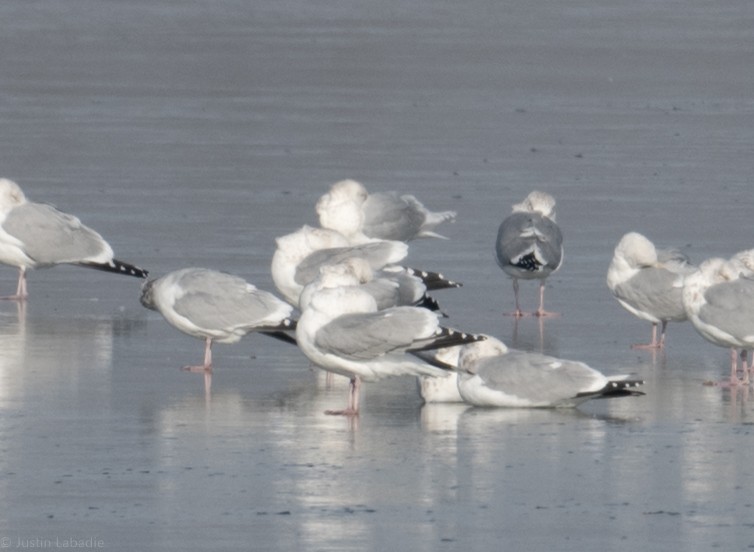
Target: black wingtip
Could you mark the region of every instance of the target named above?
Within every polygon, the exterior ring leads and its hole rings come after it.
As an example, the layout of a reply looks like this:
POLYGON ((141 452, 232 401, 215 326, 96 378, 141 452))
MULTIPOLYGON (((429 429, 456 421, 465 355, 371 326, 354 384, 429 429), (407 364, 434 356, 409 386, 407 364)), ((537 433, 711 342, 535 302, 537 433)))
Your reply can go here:
POLYGON ((485 335, 474 334, 463 332, 450 328, 440 326, 436 332, 431 341, 418 348, 413 349, 413 351, 422 351, 467 344, 487 339, 485 335))
POLYGON ((121 274, 144 279, 148 277, 149 272, 146 270, 125 262, 113 258, 109 263, 81 263, 81 265, 97 270, 121 274))
POLYGON ((414 306, 426 309, 436 313, 443 317, 447 318, 448 316, 446 313, 442 311, 440 306, 437 300, 430 296, 425 294, 414 305, 414 306))
POLYGON ((451 280, 445 277, 442 273, 427 271, 406 267, 408 273, 422 280, 428 291, 429 290, 433 290, 453 288, 462 287, 462 283, 451 280))
POLYGON ((276 326, 269 326, 259 330, 259 333, 293 345, 298 345, 295 336, 289 333, 291 331, 295 331, 297 324, 297 320, 293 319, 284 319, 281 323, 276 326))
POLYGON ((646 382, 643 380, 614 380, 608 382, 606 386, 601 390, 594 394, 590 393, 586 393, 582 395, 594 395, 593 398, 601 399, 622 397, 629 396, 643 396, 645 393, 636 389, 646 382))

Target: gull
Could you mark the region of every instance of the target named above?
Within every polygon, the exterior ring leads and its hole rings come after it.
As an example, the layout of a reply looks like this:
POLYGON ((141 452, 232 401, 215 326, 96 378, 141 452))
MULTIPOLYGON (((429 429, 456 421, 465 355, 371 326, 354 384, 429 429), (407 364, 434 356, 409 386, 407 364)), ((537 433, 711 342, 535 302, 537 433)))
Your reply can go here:
POLYGON ((496 256, 498 264, 503 271, 512 278, 515 300, 515 311, 511 314, 517 318, 526 315, 519 307, 519 279, 540 279, 540 297, 539 308, 533 314, 540 317, 552 316, 557 314, 545 311, 544 306, 545 279, 552 273, 560 268, 563 258, 562 233, 555 221, 555 200, 550 194, 533 190, 522 203, 513 205, 512 214, 505 218, 499 227, 496 244, 496 256))
POLYGON ((387 192, 368 193, 364 185, 350 178, 333 184, 328 192, 321 196, 316 205, 321 227, 336 230, 344 235, 353 243, 361 243, 375 239, 386 240, 409 241, 420 238, 435 238, 448 239, 434 231, 435 227, 445 222, 455 222, 456 212, 452 211, 434 212, 429 210, 414 196, 393 191, 387 192))
POLYGON ((382 241, 352 245, 338 232, 304 225, 301 229, 275 239, 277 247, 273 256, 271 268, 273 280, 277 288, 286 300, 294 306, 299 306, 299 297, 305 285, 317 277, 321 266, 338 264, 349 258, 357 257, 365 260, 374 271, 403 260, 408 255, 408 247, 405 243, 394 241, 382 241))
POLYGON ((410 288, 410 281, 420 279, 426 290, 432 290, 456 287, 461 285, 438 273, 418 270, 396 265, 408 255, 408 244, 393 240, 378 240, 351 246, 339 232, 305 225, 295 232, 276 238, 277 247, 273 257, 271 266, 272 276, 275 285, 285 299, 294 306, 299 307, 300 297, 305 285, 314 280, 318 275, 321 267, 336 265, 352 259, 358 259, 366 268, 363 275, 368 271, 372 273, 374 278, 385 278, 399 281, 402 295, 416 292, 417 287, 410 288))
POLYGON ((0 263, 17 267, 19 272, 16 294, 1 298, 22 300, 27 298, 26 270, 30 269, 51 267, 60 264, 68 264, 144 278, 148 275, 147 271, 114 258, 112 248, 97 232, 86 226, 76 217, 60 211, 52 205, 30 202, 16 182, 2 178, 0 182, 0 263))
POLYGON ((142 305, 161 314, 167 322, 183 333, 205 340, 205 351, 203 364, 199 366, 185 366, 185 370, 210 372, 212 368, 212 358, 211 349, 213 342, 226 343, 235 343, 250 332, 272 332, 295 329, 295 322, 290 318, 293 307, 270 293, 257 288, 240 277, 206 268, 184 268, 145 282, 142 288, 141 301, 142 305))
POLYGON ((749 383, 749 372, 747 364, 747 351, 754 348, 754 279, 750 271, 741 260, 741 253, 730 260, 719 258, 708 259, 701 263, 697 271, 686 276, 682 294, 684 306, 689 320, 698 333, 709 342, 722 347, 728 347, 731 351, 731 370, 729 382, 732 386, 749 383), (737 352, 739 348, 743 369, 743 380, 738 379, 737 352))
POLYGON ((421 358, 434 365, 449 370, 442 376, 435 377, 417 376, 417 387, 420 395, 425 403, 460 403, 464 402, 458 390, 458 370, 459 358, 463 345, 459 345, 418 353, 421 358))
POLYGON ((607 273, 607 286, 618 301, 625 309, 639 318, 652 323, 652 341, 647 344, 634 344, 632 348, 655 349, 663 349, 665 344, 666 328, 669 321, 685 321, 687 317, 682 298, 683 278, 695 270, 686 256, 674 250, 657 250, 651 241, 638 232, 629 232, 623 236, 617 245, 607 273), (660 338, 657 338, 657 324, 661 325, 660 338))
POLYGON ((380 311, 373 296, 359 286, 358 279, 346 265, 322 267, 319 275, 302 294, 302 313, 297 325, 296 336, 300 349, 311 362, 327 371, 348 377, 350 381, 347 408, 339 411, 327 411, 326 414, 355 416, 359 414, 359 389, 362 381, 375 381, 389 376, 412 375, 442 376, 446 370, 434 366, 410 353, 475 341, 480 337, 441 326, 437 315, 423 308, 409 307, 392 307, 380 311))
POLYGON ((542 408, 547 407, 574 407, 590 399, 644 394, 634 389, 644 383, 627 375, 609 377, 581 362, 561 359, 541 354, 509 349, 498 339, 489 336, 484 340, 464 346, 459 356, 458 388, 463 400, 475 406, 492 407, 542 408))

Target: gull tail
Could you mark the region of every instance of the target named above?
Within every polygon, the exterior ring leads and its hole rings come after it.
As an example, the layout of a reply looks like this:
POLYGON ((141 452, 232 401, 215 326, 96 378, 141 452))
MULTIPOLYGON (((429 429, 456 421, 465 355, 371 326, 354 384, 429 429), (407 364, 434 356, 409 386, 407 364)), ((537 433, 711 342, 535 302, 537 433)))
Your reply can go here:
POLYGON ((452 288, 462 287, 462 283, 447 279, 442 273, 427 271, 406 267, 406 271, 411 275, 421 279, 428 290, 434 290, 452 288))
POLYGON ((294 335, 287 332, 295 331, 297 324, 297 320, 293 319, 284 319, 281 323, 275 326, 265 326, 264 328, 259 330, 259 333, 279 340, 292 345, 298 345, 294 335))
POLYGON ((466 344, 475 342, 485 340, 487 336, 476 334, 472 334, 446 327, 439 327, 434 336, 430 338, 423 344, 411 349, 410 352, 415 353, 419 351, 424 351, 466 344))
POLYGON ((414 306, 426 309, 436 313, 442 317, 447 318, 448 316, 441 308, 437 300, 430 296, 425 294, 414 305, 414 306))
POLYGON ((77 263, 83 266, 97 270, 122 274, 140 278, 148 278, 148 271, 140 268, 136 266, 116 259, 113 259, 105 263, 97 263, 91 262, 77 263))
POLYGON ((586 397, 598 399, 622 397, 627 396, 641 396, 646 394, 635 389, 644 384, 644 380, 630 379, 612 379, 600 391, 579 394, 577 397, 586 397))

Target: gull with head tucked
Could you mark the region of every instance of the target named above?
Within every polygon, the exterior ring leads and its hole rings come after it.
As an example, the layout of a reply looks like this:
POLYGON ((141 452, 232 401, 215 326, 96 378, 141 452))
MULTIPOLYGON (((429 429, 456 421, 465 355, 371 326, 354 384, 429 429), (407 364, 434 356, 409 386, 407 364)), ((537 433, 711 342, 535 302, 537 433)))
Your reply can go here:
POLYGON ((590 399, 644 394, 635 390, 643 381, 623 375, 609 377, 581 362, 561 359, 540 354, 509 349, 498 339, 488 336, 485 340, 464 346, 459 356, 458 389, 462 398, 473 406, 528 408, 563 407, 574 407, 590 399))
POLYGON ((336 183, 317 201, 316 210, 322 227, 336 230, 344 235, 353 243, 361 243, 372 240, 393 240, 405 242, 420 238, 445 238, 434 231, 437 226, 445 222, 454 222, 457 214, 453 211, 433 212, 426 208, 415 196, 408 194, 400 194, 396 191, 369 193, 362 184, 354 180, 348 179, 336 183))
POLYGON ((352 267, 343 264, 321 267, 319 276, 307 286, 301 296, 302 313, 297 325, 296 336, 300 349, 309 360, 325 370, 348 377, 350 381, 349 399, 346 409, 326 413, 353 416, 359 414, 359 392, 361 381, 373 381, 392 376, 407 375, 443 375, 446 371, 424 361, 411 353, 476 341, 479 337, 441 326, 437 315, 423 308, 409 307, 394 307, 378 310, 374 296, 361 287, 352 267))
POLYGON ((264 333, 295 329, 295 322, 289 318, 293 307, 271 294, 258 288, 237 276, 204 268, 186 268, 171 272, 157 279, 146 281, 142 288, 141 302, 144 307, 160 312, 168 323, 185 334, 206 340, 203 365, 183 367, 187 370, 207 372, 212 371, 212 356, 211 349, 213 342, 226 343, 235 343, 250 332, 264 333))
POLYGON ((18 267, 19 273, 16 294, 1 299, 26 299, 28 295, 26 281, 26 270, 50 267, 61 264, 68 264, 143 278, 147 276, 147 271, 113 258, 113 249, 99 234, 85 225, 76 217, 60 211, 52 205, 30 202, 16 182, 6 179, 0 179, 0 263, 18 267))
POLYGON ((542 317, 556 315, 544 309, 544 297, 545 281, 548 276, 560 268, 563 260, 562 232, 555 221, 555 200, 551 195, 543 192, 533 191, 521 203, 513 205, 512 214, 505 218, 499 228, 496 243, 496 256, 498 264, 505 273, 512 278, 515 300, 515 311, 511 314, 517 318, 525 315, 519 304, 519 279, 538 279, 540 283, 539 288, 540 293, 539 308, 532 314, 542 317))
POLYGON ((657 250, 652 242, 644 236, 636 232, 629 232, 623 236, 617 245, 607 273, 607 286, 618 301, 625 309, 639 318, 652 323, 652 341, 647 344, 634 344, 633 348, 656 349, 664 349, 666 328, 669 321, 685 321, 687 317, 682 300, 682 290, 685 276, 695 271, 686 256, 675 250, 657 250), (658 323, 661 327, 659 340, 657 336, 658 323))
POLYGON ((686 276, 682 294, 684 306, 689 320, 700 335, 714 345, 731 348, 731 370, 728 385, 749 384, 749 372, 747 364, 747 351, 754 348, 754 277, 745 262, 754 252, 741 252, 729 260, 718 258, 708 259, 701 263, 697 271, 686 276), (743 372, 743 381, 738 378, 737 353, 739 349, 743 372))

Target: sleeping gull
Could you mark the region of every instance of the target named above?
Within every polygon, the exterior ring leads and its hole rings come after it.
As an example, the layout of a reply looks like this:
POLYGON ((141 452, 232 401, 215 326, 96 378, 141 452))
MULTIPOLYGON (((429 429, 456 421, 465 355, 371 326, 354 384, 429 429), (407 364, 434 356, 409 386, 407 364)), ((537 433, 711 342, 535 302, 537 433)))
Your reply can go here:
POLYGON ((316 278, 322 266, 330 266, 342 263, 350 259, 361 259, 377 278, 387 278, 402 282, 401 286, 405 293, 411 278, 420 279, 426 289, 431 290, 460 286, 460 284, 447 279, 442 274, 403 267, 396 264, 404 259, 408 253, 408 245, 398 241, 379 240, 352 246, 336 231, 306 225, 295 232, 276 238, 277 247, 273 256, 271 268, 273 280, 277 288, 286 300, 295 306, 299 306, 299 298, 304 286, 316 278))
POLYGON ((459 356, 464 345, 457 345, 440 349, 418 353, 417 356, 436 366, 444 368, 448 370, 445 375, 436 377, 422 376, 417 376, 417 385, 419 393, 425 403, 458 403, 464 401, 458 390, 458 370, 459 356))
POLYGON ((629 232, 623 236, 616 247, 607 274, 607 286, 618 301, 625 309, 639 318, 652 322, 652 341, 647 344, 634 344, 633 348, 664 349, 666 328, 669 321, 685 321, 687 318, 682 299, 683 278, 696 269, 689 262, 685 255, 673 250, 657 250, 650 240, 636 232, 629 232), (657 324, 661 325, 660 338, 657 338, 657 324))
POLYGON ((316 208, 321 226, 339 231, 353 243, 361 243, 371 239, 409 241, 419 238, 445 238, 433 231, 442 222, 454 222, 457 214, 453 211, 435 212, 430 211, 413 195, 394 192, 386 192, 368 193, 365 187, 357 181, 348 179, 333 184, 328 192, 317 201, 316 208))
POLYGON ((271 268, 273 280, 277 288, 286 300, 296 307, 299 303, 299 297, 305 285, 317 277, 320 266, 338 264, 351 257, 358 257, 367 261, 373 270, 377 270, 400 261, 405 258, 408 252, 408 245, 395 241, 383 241, 352 246, 337 232, 306 225, 294 232, 275 239, 277 247, 273 256, 271 268))
POLYGON ((28 201, 20 187, 13 181, 0 178, 0 262, 18 268, 19 274, 16 294, 1 299, 24 299, 28 296, 26 282, 26 270, 49 267, 59 264, 69 264, 144 278, 148 275, 147 271, 113 258, 113 250, 100 234, 82 224, 78 218, 60 211, 50 205, 28 201))
POLYGON ((328 411, 327 414, 359 415, 359 392, 361 381, 373 381, 392 376, 407 375, 443 375, 446 371, 434 366, 409 353, 474 341, 480 337, 440 326, 438 317, 426 309, 411 307, 395 307, 378 311, 374 297, 359 287, 357 278, 351 274, 351 285, 347 285, 348 267, 340 265, 321 268, 320 275, 307 288, 302 295, 302 313, 297 326, 296 336, 300 349, 309 360, 325 370, 348 377, 350 381, 348 405, 343 411, 328 411))
POLYGON ((544 310, 544 299, 545 279, 552 273, 560 268, 563 258, 562 233, 555 221, 555 200, 550 194, 533 190, 522 203, 512 205, 513 213, 503 220, 499 228, 496 243, 496 253, 497 261, 502 270, 512 278, 515 300, 515 311, 511 314, 516 317, 525 316, 519 305, 519 279, 540 279, 540 296, 539 309, 532 314, 542 317, 556 315, 544 310))
POLYGON ((460 394, 465 401, 475 406, 496 407, 574 407, 589 399, 634 395, 642 395, 634 389, 644 382, 625 375, 608 377, 582 362, 560 359, 540 354, 508 349, 500 340, 487 336, 486 340, 466 345, 460 353, 458 387, 460 394))
POLYGON ((683 292, 683 303, 689 320, 700 335, 713 344, 731 349, 731 370, 729 385, 749 384, 749 370, 746 362, 748 350, 754 348, 754 280, 749 270, 741 263, 740 258, 735 257, 729 261, 719 258, 708 259, 700 264, 698 270, 686 277, 683 292), (743 367, 743 381, 738 379, 737 352, 739 348, 743 367))
POLYGON ((293 308, 270 293, 260 290, 240 277, 204 268, 186 268, 171 272, 159 278, 145 282, 142 289, 141 302, 145 307, 160 312, 167 322, 182 332, 205 340, 205 353, 203 365, 197 366, 188 366, 184 368, 191 371, 212 371, 211 347, 213 342, 234 343, 250 332, 274 332, 278 330, 293 329, 295 322, 289 319, 293 308))

